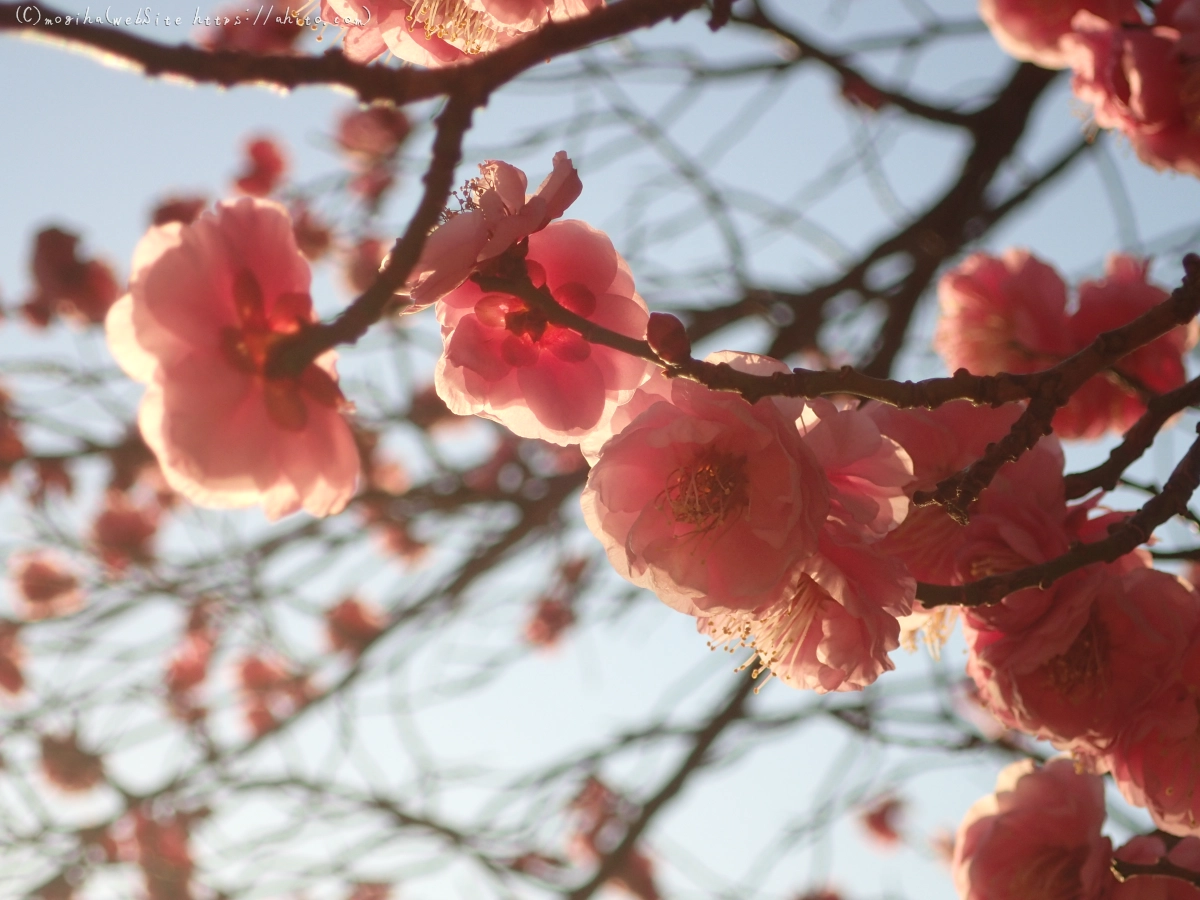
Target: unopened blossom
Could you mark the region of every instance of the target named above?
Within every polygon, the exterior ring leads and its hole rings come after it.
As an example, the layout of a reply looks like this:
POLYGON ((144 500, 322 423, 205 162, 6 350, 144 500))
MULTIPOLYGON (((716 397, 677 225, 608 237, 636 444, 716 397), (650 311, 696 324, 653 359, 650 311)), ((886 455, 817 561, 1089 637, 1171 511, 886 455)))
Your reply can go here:
POLYGON ((88 791, 104 780, 104 767, 100 757, 81 748, 76 734, 72 732, 62 736, 46 734, 40 738, 41 767, 48 781, 63 791, 74 793, 88 791))
POLYGON ((12 555, 8 565, 10 578, 17 596, 17 611, 25 620, 37 620, 65 616, 77 611, 84 603, 84 594, 77 577, 56 554, 44 551, 33 551, 28 553, 12 555))
POLYGON ((287 159, 282 148, 273 138, 261 137, 248 142, 245 148, 246 159, 244 168, 235 181, 236 187, 243 193, 258 197, 264 197, 273 193, 280 184, 288 167, 287 159))
POLYGON ((102 323, 108 310, 120 293, 120 288, 112 269, 101 260, 81 258, 78 248, 79 235, 52 226, 37 233, 30 269, 34 282, 33 295, 24 303, 23 312, 27 320, 38 326, 47 326, 57 314, 82 325, 102 323))
POLYGON ((299 204, 293 210, 293 233, 299 250, 311 263, 324 257, 333 245, 333 231, 313 211, 303 204, 299 204))
POLYGON ((1100 834, 1105 815, 1103 779, 1094 775, 1077 773, 1072 760, 1056 759, 1039 768, 1030 760, 1013 763, 1001 771, 994 792, 973 805, 958 828, 952 869, 955 886, 962 900, 1106 900, 1113 878, 1109 872, 1111 842, 1100 834))
POLYGON ((551 597, 541 597, 534 605, 533 614, 525 624, 524 637, 527 642, 535 646, 547 648, 555 646, 564 632, 568 630, 575 622, 575 616, 571 606, 562 600, 551 597))
MULTIPOLYGON (((323 4, 337 17, 366 24, 349 27, 346 32, 345 53, 357 62, 370 62, 387 51, 403 61, 430 67, 439 67, 464 62, 476 55, 493 51, 540 27, 548 21, 560 21, 578 16, 602 5, 604 0, 386 0, 370 6, 370 16, 357 0, 324 0, 323 4)), ((333 17, 326 13, 323 18, 330 21, 333 17)))
POLYGON ((527 179, 523 171, 505 162, 490 160, 479 165, 480 176, 467 182, 460 197, 461 209, 448 211, 446 220, 427 237, 421 256, 404 286, 412 302, 406 312, 419 311, 458 288, 480 264, 499 256, 522 239, 545 228, 550 222, 560 217, 583 190, 577 171, 564 151, 554 155, 552 170, 532 195, 526 195, 527 179))
POLYGON ((386 623, 386 618, 382 610, 373 604, 353 597, 346 597, 325 613, 327 640, 334 651, 344 650, 354 656, 360 655, 382 632, 386 623))
POLYGON ((267 377, 265 367, 271 347, 314 321, 308 265, 297 250, 288 213, 274 203, 246 198, 221 204, 189 226, 174 224, 151 229, 136 248, 130 290, 110 311, 107 326, 109 348, 126 373, 147 386, 139 414, 140 433, 157 458, 168 484, 198 505, 228 507, 262 504, 269 518, 278 518, 302 508, 316 516, 340 512, 354 492, 359 465, 353 438, 342 412, 347 406, 337 386, 333 352, 325 353, 295 377, 267 377))
POLYGON ((1065 68, 1069 63, 1061 39, 1070 32, 1072 19, 1079 10, 1086 10, 1112 23, 1141 23, 1135 0, 980 0, 979 13, 997 41, 1006 52, 1018 59, 1052 69, 1065 68))
MULTIPOLYGON (((1159 835, 1138 835, 1114 851, 1114 859, 1131 864, 1152 866, 1164 861, 1171 865, 1191 872, 1200 878, 1200 838, 1186 836, 1168 851, 1165 841, 1159 835)), ((1200 888, 1180 877, 1149 875, 1138 875, 1114 886, 1109 900, 1200 900, 1200 888)))
POLYGON ((1197 90, 1196 50, 1200 48, 1200 24, 1183 4, 1164 4, 1166 11, 1179 11, 1171 28, 1162 23, 1154 27, 1122 27, 1083 11, 1072 22, 1073 32, 1062 42, 1073 72, 1072 87, 1077 97, 1091 105, 1093 119, 1099 127, 1120 130, 1129 140, 1141 160, 1157 169, 1169 168, 1200 176, 1200 133, 1195 128, 1200 111, 1200 94, 1197 90))
POLYGON ((859 822, 866 831, 869 837, 882 847, 891 848, 898 844, 901 839, 899 821, 903 816, 905 805, 901 799, 893 795, 885 794, 864 807, 859 814, 859 822))
MULTIPOLYGON (((967 632, 972 654, 968 665, 992 713, 1004 724, 1052 741, 1059 746, 1098 753, 1110 746, 1123 726, 1161 686, 1175 676, 1188 640, 1200 617, 1194 597, 1173 575, 1148 568, 1136 568, 1124 573, 1071 579, 1043 618, 1030 627, 1011 633, 968 627, 967 632)), ((973 626, 980 619, 968 616, 973 626)))
MULTIPOLYGON (((499 422, 521 437, 537 438, 561 445, 576 443, 610 417, 648 375, 650 364, 640 358, 588 341, 573 329, 553 324, 540 309, 515 295, 484 291, 473 282, 463 284, 439 301, 444 350, 435 370, 435 386, 450 410, 459 414, 477 414, 499 422)), ((524 265, 534 286, 548 292, 557 303, 588 320, 625 336, 643 338, 649 311, 637 293, 628 267, 604 234, 577 220, 556 222, 530 236, 524 265)))
POLYGON ((792 420, 769 400, 752 405, 734 393, 715 392, 694 383, 677 381, 668 400, 654 403, 605 444, 581 497, 585 522, 605 547, 610 562, 621 576, 653 591, 672 608, 694 615, 753 610, 792 597, 797 567, 813 556, 830 508, 830 486, 812 450, 807 447, 792 420))

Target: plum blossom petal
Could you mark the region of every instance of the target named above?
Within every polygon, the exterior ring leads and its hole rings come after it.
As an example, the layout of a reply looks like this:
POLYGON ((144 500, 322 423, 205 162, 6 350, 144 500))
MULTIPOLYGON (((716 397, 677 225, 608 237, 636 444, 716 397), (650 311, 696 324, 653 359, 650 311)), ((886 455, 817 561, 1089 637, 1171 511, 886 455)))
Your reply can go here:
MULTIPOLYGON (((438 302, 445 350, 435 370, 435 387, 451 411, 461 415, 475 414, 496 420, 522 437, 538 438, 562 445, 578 443, 594 429, 603 429, 618 408, 649 375, 650 363, 604 346, 589 344, 573 331, 549 323, 541 312, 513 295, 482 292, 476 284, 466 282, 438 302)), ((605 235, 576 220, 558 221, 530 236, 525 266, 556 300, 592 321, 622 322, 621 332, 631 337, 644 337, 648 311, 635 290, 628 268, 605 235)))

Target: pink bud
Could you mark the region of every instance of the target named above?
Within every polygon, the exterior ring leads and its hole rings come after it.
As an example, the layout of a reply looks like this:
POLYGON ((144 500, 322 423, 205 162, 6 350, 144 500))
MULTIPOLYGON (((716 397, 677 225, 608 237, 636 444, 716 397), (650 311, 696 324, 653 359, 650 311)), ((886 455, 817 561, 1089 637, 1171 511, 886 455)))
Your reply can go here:
POLYGON ((654 312, 650 314, 647 326, 647 339, 652 350, 668 363, 681 364, 691 359, 691 344, 682 322, 671 314, 654 312))

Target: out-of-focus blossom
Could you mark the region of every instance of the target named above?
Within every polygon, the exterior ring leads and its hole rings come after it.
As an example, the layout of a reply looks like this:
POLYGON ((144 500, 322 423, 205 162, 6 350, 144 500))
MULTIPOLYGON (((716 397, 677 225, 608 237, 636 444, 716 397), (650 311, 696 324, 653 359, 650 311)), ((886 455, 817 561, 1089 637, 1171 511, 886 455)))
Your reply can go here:
POLYGON ((344 650, 354 656, 360 655, 383 630, 386 623, 386 616, 376 605, 348 596, 325 613, 327 638, 332 649, 336 651, 344 650))
POLYGON ((198 196, 170 197, 160 202, 153 210, 151 216, 151 225, 160 226, 175 222, 183 224, 191 224, 200 214, 208 204, 207 198, 198 196))
POLYGON ((191 882, 194 864, 190 848, 190 818, 179 812, 156 814, 140 806, 134 813, 134 849, 136 862, 142 870, 148 900, 189 900, 193 897, 191 882))
POLYGON ((333 244, 333 234, 329 227, 323 222, 305 205, 299 204, 293 212, 293 232, 298 249, 312 263, 324 257, 333 244))
POLYGON ((28 553, 14 554, 9 561, 9 574, 17 595, 19 614, 26 620, 38 620, 69 615, 82 607, 85 596, 78 579, 56 555, 47 551, 33 551, 28 553))
POLYGON ((81 748, 76 734, 72 732, 61 736, 46 734, 40 738, 41 767, 48 781, 60 790, 72 793, 85 792, 100 784, 105 776, 102 758, 81 748))
POLYGON ((364 237, 355 243, 345 255, 342 265, 342 274, 345 282, 353 294, 362 294, 375 282, 387 252, 387 247, 380 239, 373 237, 364 237))
POLYGON ((269 55, 283 55, 295 52, 295 43, 306 31, 296 23, 294 18, 278 15, 268 15, 261 20, 246 14, 245 8, 218 8, 214 17, 219 23, 202 27, 196 42, 202 47, 211 51, 236 51, 269 55))
POLYGON ((23 671, 24 655, 19 639, 19 626, 16 622, 0 621, 0 690, 11 697, 23 692, 25 684, 23 671))
POLYGON ((1200 176, 1200 136, 1195 127, 1200 111, 1200 94, 1197 90, 1196 50, 1200 48, 1200 21, 1185 12, 1186 5, 1164 4, 1165 15, 1159 21, 1171 22, 1175 27, 1122 27, 1083 11, 1072 21, 1073 33, 1063 40, 1067 61, 1074 71, 1072 86, 1077 97, 1092 105, 1093 118, 1099 127, 1117 129, 1127 136, 1141 160, 1157 169, 1169 168, 1200 176))
POLYGON ((889 849, 894 847, 901 841, 900 821, 904 814, 905 804, 900 798, 892 795, 883 795, 864 807, 859 813, 859 821, 869 837, 879 845, 889 849))
MULTIPOLYGON (((578 443, 583 436, 604 423, 648 375, 650 363, 605 346, 590 343, 573 330, 550 323, 540 310, 514 295, 483 292, 475 283, 465 283, 441 299, 437 310, 443 325, 444 351, 435 371, 435 386, 450 410, 460 414, 478 414, 498 421, 519 436, 563 444, 578 443)), ((528 253, 524 263, 535 286, 546 288, 558 303, 590 321, 633 338, 644 337, 648 312, 633 283, 629 269, 605 235, 576 220, 557 222, 529 236, 528 253)))
POLYGON ((274 729, 280 721, 294 714, 312 699, 314 691, 306 675, 297 671, 283 658, 273 654, 251 654, 243 659, 238 667, 238 681, 241 689, 244 715, 252 733, 258 737, 274 729))
POLYGON ((41 230, 36 237, 30 268, 34 283, 33 293, 23 306, 26 319, 35 325, 44 327, 50 323, 56 314, 83 325, 102 323, 108 310, 120 293, 120 288, 112 269, 101 260, 81 258, 78 251, 79 235, 55 227, 41 230))
POLYGON ((541 597, 534 605, 533 614, 526 623, 524 631, 525 640, 532 645, 546 648, 555 646, 564 632, 574 624, 575 616, 571 606, 562 600, 550 597, 541 597))
POLYGON ((149 230, 136 249, 130 292, 112 307, 107 324, 109 348, 129 376, 148 385, 139 413, 140 432, 158 460, 169 485, 197 504, 222 507, 262 504, 268 517, 277 518, 303 508, 315 516, 339 512, 353 494, 360 464, 351 432, 341 412, 347 407, 338 387, 332 351, 321 356, 296 377, 266 377, 265 366, 272 346, 314 321, 308 266, 296 248, 289 216, 276 204, 247 198, 221 204, 189 226, 169 225, 149 230))
POLYGON ((282 148, 273 138, 262 137, 251 140, 245 147, 246 160, 244 168, 234 182, 241 192, 256 197, 266 197, 274 192, 282 180, 288 167, 287 159, 282 148))
POLYGON ((952 874, 961 900, 1105 900, 1113 882, 1109 870, 1111 842, 1100 834, 1105 815, 1103 780, 1097 776, 1077 773, 1073 761, 1057 759, 1038 769, 1030 759, 1007 766, 998 777, 996 791, 973 805, 958 828, 952 874))
POLYGON ((152 560, 153 554, 151 543, 158 530, 160 510, 155 506, 137 506, 122 492, 109 490, 106 494, 104 507, 93 523, 91 535, 92 543, 103 562, 111 571, 119 573, 125 570, 130 563, 145 564, 152 560))
POLYGON ((350 159, 363 168, 369 168, 393 157, 411 131, 411 123, 403 111, 387 104, 375 104, 362 108, 357 108, 344 113, 340 118, 335 139, 339 147, 350 159))
POLYGON ((0 486, 8 480, 15 465, 27 456, 27 451, 21 436, 19 425, 19 419, 12 414, 11 407, 12 400, 8 393, 0 387, 0 486))
POLYGON ((1072 19, 1079 10, 1086 10, 1109 22, 1141 23, 1135 0, 980 0, 979 7, 981 16, 1002 48, 1017 59, 1034 63, 1045 68, 1058 69, 1070 64, 1061 41, 1071 30, 1072 19))

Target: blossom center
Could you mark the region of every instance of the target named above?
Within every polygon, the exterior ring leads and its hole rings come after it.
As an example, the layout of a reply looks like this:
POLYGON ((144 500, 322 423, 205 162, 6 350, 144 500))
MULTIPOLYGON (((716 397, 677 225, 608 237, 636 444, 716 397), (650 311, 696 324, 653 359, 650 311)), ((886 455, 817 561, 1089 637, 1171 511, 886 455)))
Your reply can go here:
POLYGON ((1085 685, 1094 684, 1099 685, 1106 669, 1109 648, 1106 634, 1093 615, 1072 644, 1065 652, 1049 660, 1046 667, 1051 684, 1059 691, 1066 693, 1085 685))
POLYGON ((748 505, 748 480, 745 473, 746 462, 744 458, 717 451, 710 451, 697 458, 691 465, 678 468, 668 476, 662 499, 676 522, 691 525, 699 533, 718 527, 731 517, 740 514, 748 505))
POLYGON ((436 37, 453 43, 466 54, 475 54, 491 48, 495 43, 498 33, 493 21, 486 13, 471 8, 460 0, 416 0, 407 18, 410 22, 424 26, 426 39, 436 37))

